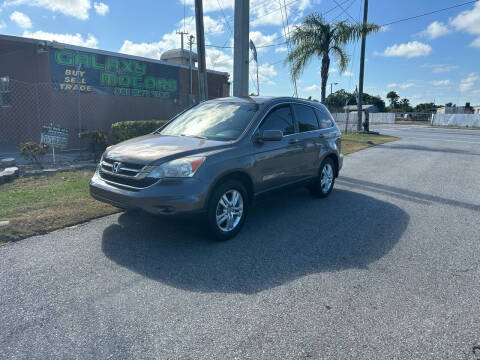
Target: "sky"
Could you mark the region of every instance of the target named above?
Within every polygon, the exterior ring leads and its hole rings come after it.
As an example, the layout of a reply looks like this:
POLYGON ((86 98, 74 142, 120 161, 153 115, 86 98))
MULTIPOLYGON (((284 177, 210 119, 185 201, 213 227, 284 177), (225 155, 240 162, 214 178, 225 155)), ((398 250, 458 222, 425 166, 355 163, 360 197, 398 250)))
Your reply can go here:
MULTIPOLYGON (((378 95, 385 99, 387 92, 394 90, 403 98, 408 98, 412 104, 427 102, 480 105, 480 1, 461 7, 383 27, 381 31, 367 38, 364 91, 372 95, 378 95)), ((48 0, 2 0, 0 4, 0 33, 61 42, 158 59, 164 51, 180 47, 180 36, 175 32, 184 30, 195 37, 194 0, 138 0, 134 1, 48 0)), ((284 37, 311 12, 322 13, 328 21, 360 22, 363 16, 363 0, 250 0, 250 38, 258 48, 258 61, 261 95, 290 96, 294 95, 294 86, 289 74, 289 67, 283 62, 288 52, 284 37)), ((206 51, 208 68, 232 74, 233 60, 233 12, 234 0, 204 0, 204 19, 206 44, 220 47, 209 46, 206 51)), ((448 0, 399 1, 369 0, 369 21, 380 25, 462 3, 467 0, 448 0)), ((360 42, 347 45, 350 62, 347 71, 341 75, 333 58, 329 76, 328 94, 332 82, 333 91, 340 89, 354 90, 358 81, 360 42)), ((313 59, 297 82, 298 96, 320 99, 320 59, 313 59)), ((252 61, 250 65, 250 92, 256 92, 256 64, 252 61)))

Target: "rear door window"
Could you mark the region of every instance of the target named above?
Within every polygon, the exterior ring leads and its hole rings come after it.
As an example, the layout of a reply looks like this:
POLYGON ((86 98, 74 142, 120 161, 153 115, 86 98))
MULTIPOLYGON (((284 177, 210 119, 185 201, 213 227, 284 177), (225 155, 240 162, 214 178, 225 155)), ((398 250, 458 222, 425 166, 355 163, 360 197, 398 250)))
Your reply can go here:
POLYGON ((325 129, 333 127, 333 122, 329 116, 324 112, 318 109, 315 109, 315 112, 317 116, 320 127, 320 129, 325 129))
POLYGON ((303 105, 298 104, 294 104, 295 115, 299 125, 299 131, 304 132, 318 130, 319 128, 319 124, 315 115, 314 111, 311 107, 303 105))
POLYGON ((260 130, 282 130, 284 135, 289 135, 294 133, 295 131, 293 118, 290 105, 286 104, 274 108, 266 117, 260 126, 260 130))

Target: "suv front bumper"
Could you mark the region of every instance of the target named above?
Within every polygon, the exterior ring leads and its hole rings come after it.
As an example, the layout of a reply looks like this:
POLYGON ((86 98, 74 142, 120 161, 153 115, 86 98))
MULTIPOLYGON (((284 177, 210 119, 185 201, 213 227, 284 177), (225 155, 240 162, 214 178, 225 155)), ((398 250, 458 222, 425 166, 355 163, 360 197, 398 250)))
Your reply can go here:
POLYGON ((194 178, 187 178, 163 179, 152 185, 143 189, 133 190, 118 187, 101 178, 96 172, 90 182, 89 186, 91 196, 97 200, 104 202, 123 209, 140 209, 156 215, 173 215, 177 214, 201 212, 205 210, 206 204, 208 185, 194 178))

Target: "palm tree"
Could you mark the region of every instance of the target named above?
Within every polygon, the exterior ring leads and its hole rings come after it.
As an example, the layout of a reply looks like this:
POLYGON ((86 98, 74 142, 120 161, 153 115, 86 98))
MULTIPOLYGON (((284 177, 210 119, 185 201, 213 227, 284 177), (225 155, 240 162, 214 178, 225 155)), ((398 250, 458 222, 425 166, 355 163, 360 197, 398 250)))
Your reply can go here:
POLYGON ((370 23, 363 26, 363 24, 349 24, 344 21, 329 23, 325 21, 321 14, 314 13, 307 16, 303 22, 293 30, 291 40, 296 47, 290 52, 285 61, 292 63, 291 72, 292 79, 297 79, 301 74, 312 58, 316 56, 321 59, 322 64, 321 71, 321 102, 325 103, 326 89, 330 64, 330 53, 338 60, 339 69, 341 73, 346 70, 349 60, 348 56, 345 49, 345 45, 349 42, 357 40, 362 36, 363 32, 369 34, 380 30, 380 26, 370 23))

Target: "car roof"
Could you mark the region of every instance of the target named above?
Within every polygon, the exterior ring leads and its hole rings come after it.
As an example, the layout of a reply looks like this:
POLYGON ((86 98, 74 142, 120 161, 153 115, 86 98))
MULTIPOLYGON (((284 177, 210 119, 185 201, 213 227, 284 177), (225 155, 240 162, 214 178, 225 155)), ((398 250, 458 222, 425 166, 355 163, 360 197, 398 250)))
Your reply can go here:
POLYGON ((323 105, 318 102, 300 98, 290 97, 268 97, 254 96, 252 97, 226 97, 209 100, 209 102, 224 102, 255 103, 260 105, 266 105, 284 101, 289 101, 301 103, 305 103, 317 107, 322 107, 323 105))

